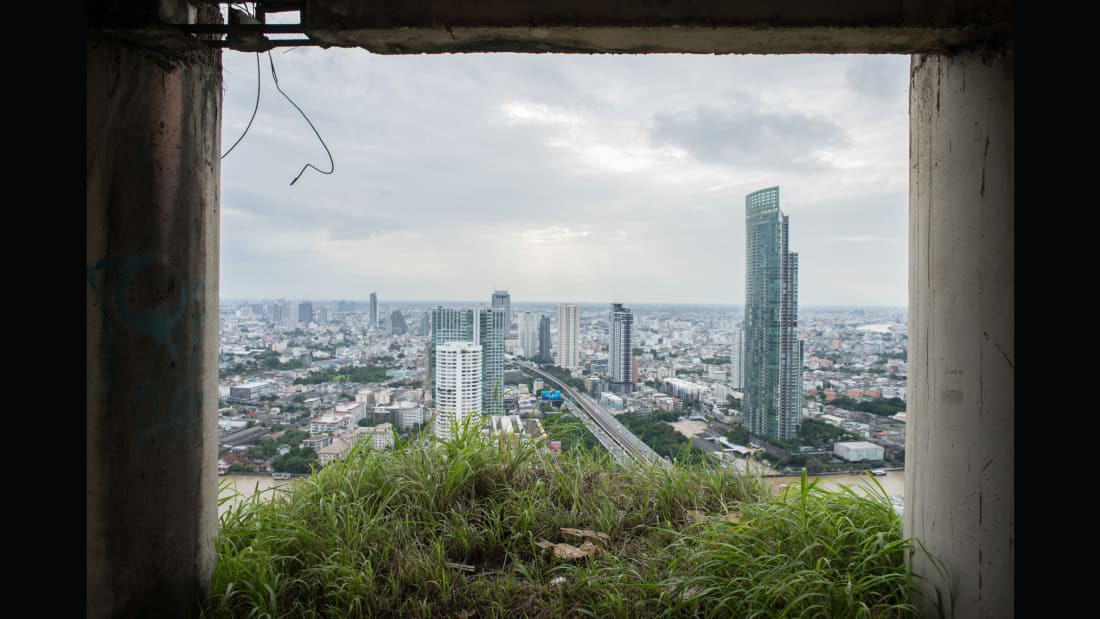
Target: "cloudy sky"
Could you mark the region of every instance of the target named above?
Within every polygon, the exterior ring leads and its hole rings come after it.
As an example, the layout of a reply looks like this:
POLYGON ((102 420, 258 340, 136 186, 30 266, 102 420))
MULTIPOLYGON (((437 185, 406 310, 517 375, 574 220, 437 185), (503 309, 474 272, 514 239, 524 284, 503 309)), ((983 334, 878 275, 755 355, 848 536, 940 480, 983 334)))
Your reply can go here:
MULTIPOLYGON (((383 300, 488 300, 493 288, 510 288, 514 302, 744 303, 745 194, 778 184, 782 208, 790 217, 790 246, 800 254, 800 303, 804 305, 907 305, 908 56, 468 55, 380 56, 360 50, 302 48, 272 52, 280 86, 304 109, 332 151, 336 173, 326 176, 309 169, 294 186, 288 185, 306 162, 328 171, 328 157, 304 119, 275 89, 266 55, 262 57, 260 109, 248 135, 222 163, 221 290, 222 298, 364 299, 375 290, 383 300)), ((256 55, 226 51, 222 150, 228 149, 245 128, 256 98, 256 55)))

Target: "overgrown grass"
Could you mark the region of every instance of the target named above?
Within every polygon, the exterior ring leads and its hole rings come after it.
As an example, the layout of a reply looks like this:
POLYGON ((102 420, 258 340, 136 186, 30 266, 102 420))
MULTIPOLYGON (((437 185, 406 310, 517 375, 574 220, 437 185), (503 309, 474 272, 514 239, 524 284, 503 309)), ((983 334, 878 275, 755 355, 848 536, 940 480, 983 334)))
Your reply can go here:
POLYGON ((391 451, 374 451, 364 447, 266 501, 255 496, 224 513, 217 542, 218 561, 205 616, 275 617, 452 616, 472 617, 807 616, 837 617, 913 615, 909 600, 915 586, 904 556, 911 546, 901 538, 901 525, 886 496, 866 498, 854 492, 830 493, 809 484, 772 498, 762 480, 725 469, 698 467, 617 467, 606 452, 580 449, 554 455, 534 446, 511 447, 467 429, 451 441, 429 447, 419 442, 401 442, 391 451), (578 543, 559 532, 562 527, 594 529, 610 536, 599 544, 605 552, 575 561, 560 560, 535 545, 537 539, 578 543), (474 565, 472 574, 452 564, 474 565))

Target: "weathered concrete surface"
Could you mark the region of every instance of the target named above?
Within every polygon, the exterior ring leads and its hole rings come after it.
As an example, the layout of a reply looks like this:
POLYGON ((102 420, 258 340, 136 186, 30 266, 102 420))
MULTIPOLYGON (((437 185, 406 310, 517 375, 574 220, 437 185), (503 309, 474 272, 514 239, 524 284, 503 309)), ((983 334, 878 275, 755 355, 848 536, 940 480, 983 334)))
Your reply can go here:
POLYGON ((697 0, 677 3, 664 0, 567 0, 550 3, 512 0, 423 0, 415 2, 393 2, 389 0, 308 0, 303 17, 304 33, 323 44, 335 46, 361 46, 375 53, 423 53, 484 51, 551 52, 838 53, 905 53, 945 50, 1011 36, 1015 16, 1014 3, 1009 0, 903 0, 895 3, 878 0, 847 0, 817 3, 811 0, 697 0))
MULTIPOLYGON (((913 56, 911 74, 910 140, 909 377, 905 533, 922 541, 949 569, 956 616, 1002 618, 1014 616, 1014 55, 1012 51, 971 51, 951 56, 913 56)), ((935 579, 936 570, 918 555, 916 565, 920 574, 935 579)), ((927 603, 924 614, 935 616, 927 603)))
POLYGON ((216 435, 220 138, 222 84, 220 52, 207 50, 168 57, 91 34, 87 48, 86 152, 87 434, 87 605, 89 617, 195 617, 214 564, 213 542, 217 531, 216 478, 216 435))

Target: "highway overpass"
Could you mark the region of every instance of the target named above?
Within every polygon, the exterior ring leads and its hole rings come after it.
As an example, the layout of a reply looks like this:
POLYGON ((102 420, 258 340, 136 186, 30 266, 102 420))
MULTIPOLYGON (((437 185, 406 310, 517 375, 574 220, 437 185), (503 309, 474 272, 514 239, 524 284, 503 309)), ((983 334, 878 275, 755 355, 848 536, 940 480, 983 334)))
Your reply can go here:
POLYGON ((553 375, 542 370, 532 363, 515 360, 513 363, 538 375, 561 390, 566 395, 575 402, 582 413, 581 418, 605 448, 612 452, 618 462, 622 463, 630 457, 645 464, 656 462, 665 467, 671 466, 670 462, 659 455, 626 428, 608 411, 588 395, 574 389, 553 375))

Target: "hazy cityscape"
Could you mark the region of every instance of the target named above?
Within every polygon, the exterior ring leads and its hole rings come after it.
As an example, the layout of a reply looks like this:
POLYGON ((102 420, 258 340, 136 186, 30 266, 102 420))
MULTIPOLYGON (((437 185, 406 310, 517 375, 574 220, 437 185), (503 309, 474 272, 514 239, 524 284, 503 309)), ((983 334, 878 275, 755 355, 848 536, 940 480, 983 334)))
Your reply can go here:
POLYGON ((219 474, 264 474, 286 479, 343 458, 361 439, 382 450, 410 436, 450 441, 462 425, 555 451, 577 448, 608 449, 618 460, 704 462, 777 476, 801 471, 822 474, 900 469, 904 464, 907 337, 905 309, 882 307, 800 307, 798 303, 798 253, 788 250, 789 217, 781 210, 778 186, 746 196, 746 303, 742 305, 535 303, 512 298, 508 290, 486 289, 486 301, 402 302, 373 290, 359 299, 222 299, 220 315, 219 474))

